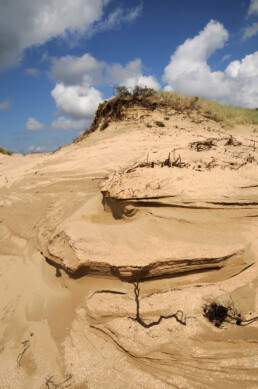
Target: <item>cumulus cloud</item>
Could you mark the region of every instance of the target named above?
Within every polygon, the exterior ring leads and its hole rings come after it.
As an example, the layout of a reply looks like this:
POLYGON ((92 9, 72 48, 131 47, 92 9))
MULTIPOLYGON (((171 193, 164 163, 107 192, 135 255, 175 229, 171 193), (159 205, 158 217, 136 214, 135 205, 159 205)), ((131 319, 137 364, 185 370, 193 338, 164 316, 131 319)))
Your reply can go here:
POLYGON ((61 116, 52 122, 51 126, 53 129, 60 130, 74 130, 81 131, 86 129, 90 124, 90 120, 86 119, 76 120, 69 118, 63 117, 65 116, 61 116))
POLYGON ((55 100, 59 113, 63 114, 68 115, 76 119, 91 118, 93 115, 99 103, 102 102, 102 97, 101 92, 93 87, 86 85, 78 86, 80 85, 71 86, 67 86, 63 83, 59 83, 54 88, 51 93, 52 96, 55 100))
POLYGON ((11 108, 11 104, 10 100, 7 99, 7 100, 2 101, 0 104, 0 110, 9 110, 11 108))
POLYGON ((245 40, 254 36, 258 34, 258 23, 256 22, 254 23, 250 26, 249 26, 244 29, 243 40, 245 40))
POLYGON ((30 131, 39 131, 44 129, 44 125, 36 120, 35 118, 31 117, 29 117, 27 122, 25 124, 25 128, 30 131))
POLYGON ((225 104, 239 105, 245 107, 253 108, 257 106, 258 96, 258 52, 248 55, 240 61, 234 61, 229 64, 225 71, 211 71, 207 61, 211 54, 223 47, 228 38, 228 33, 221 23, 211 20, 204 29, 198 35, 191 39, 187 39, 176 51, 171 57, 170 62, 166 67, 164 72, 163 79, 172 89, 187 94, 200 96, 217 100, 225 104))
POLYGON ((76 34, 80 36, 83 34, 90 35, 101 30, 113 28, 124 22, 130 22, 139 16, 141 10, 139 6, 128 10, 124 10, 120 7, 109 15, 105 16, 105 6, 112 0, 43 0, 0 0, 0 70, 16 64, 21 60, 22 54, 25 49, 35 45, 43 44, 55 37, 65 37, 69 34, 76 34))
POLYGON ((58 82, 61 82, 65 85, 72 85, 81 84, 84 82, 91 84, 97 84, 101 83, 102 77, 102 71, 106 63, 97 61, 94 57, 87 53, 80 57, 70 55, 59 58, 53 58, 52 61, 51 73, 50 74, 53 79, 58 82))
POLYGON ((258 0, 251 0, 250 3, 248 11, 248 15, 250 16, 251 15, 258 14, 258 0))

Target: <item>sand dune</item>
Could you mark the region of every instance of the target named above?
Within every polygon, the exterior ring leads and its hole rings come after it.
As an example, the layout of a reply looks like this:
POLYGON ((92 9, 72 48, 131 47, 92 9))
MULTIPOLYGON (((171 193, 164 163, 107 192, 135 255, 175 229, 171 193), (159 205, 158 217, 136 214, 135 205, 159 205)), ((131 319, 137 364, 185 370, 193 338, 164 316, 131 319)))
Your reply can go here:
POLYGON ((95 132, 79 138, 77 142, 50 154, 0 155, 0 292, 0 388, 78 388, 234 388, 253 389, 257 384, 257 320, 246 326, 225 323, 218 329, 203 316, 203 306, 213 301, 229 306, 247 320, 257 316, 258 182, 258 137, 254 126, 239 126, 227 131, 219 123, 199 115, 195 121, 196 112, 179 112, 167 106, 129 106, 119 120, 111 120, 105 131, 100 131, 102 118, 97 118, 95 132), (142 321, 148 325, 162 317, 177 313, 177 317, 164 318, 156 325, 145 327, 137 320, 136 282, 139 288, 139 310, 142 321), (156 121, 164 121, 165 127, 157 126, 156 121))

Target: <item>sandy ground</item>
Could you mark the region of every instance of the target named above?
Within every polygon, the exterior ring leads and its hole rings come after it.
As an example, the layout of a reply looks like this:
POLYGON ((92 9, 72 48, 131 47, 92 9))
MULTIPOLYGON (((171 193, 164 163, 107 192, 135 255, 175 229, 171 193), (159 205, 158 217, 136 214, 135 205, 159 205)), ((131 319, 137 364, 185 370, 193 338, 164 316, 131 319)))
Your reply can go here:
POLYGON ((52 154, 0 156, 0 388, 7 389, 122 388, 231 388, 254 389, 258 385, 257 321, 247 326, 237 326, 227 322, 218 329, 203 316, 203 306, 215 301, 233 309, 247 320, 257 315, 258 181, 258 128, 240 126, 231 130, 223 129, 220 124, 203 118, 197 114, 188 115, 167 109, 150 112, 143 109, 128 109, 126 119, 112 123, 102 132, 98 130, 80 142, 63 148, 52 154), (140 318, 148 325, 160 317, 178 314, 183 324, 174 317, 162 319, 158 324, 146 328, 136 320, 135 283, 138 279, 140 318), (156 120, 164 122, 165 127, 156 126, 156 120), (208 146, 204 144, 207 140, 212 140, 208 146))

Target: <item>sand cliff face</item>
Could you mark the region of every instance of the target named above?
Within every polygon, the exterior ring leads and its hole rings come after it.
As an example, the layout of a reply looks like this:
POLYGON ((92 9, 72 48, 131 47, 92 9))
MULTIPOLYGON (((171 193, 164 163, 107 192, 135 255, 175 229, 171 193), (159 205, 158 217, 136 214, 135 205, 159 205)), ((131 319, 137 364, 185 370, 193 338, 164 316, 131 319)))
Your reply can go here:
POLYGON ((258 167, 257 134, 254 127, 239 127, 229 131, 197 112, 178 112, 168 106, 135 105, 121 108, 122 115, 104 112, 109 121, 108 127, 100 131, 105 116, 96 116, 93 133, 75 143, 51 154, 20 156, 0 156, 1 181, 0 226, 1 321, 0 338, 0 388, 66 387, 79 388, 225 388, 254 388, 257 377, 256 340, 257 320, 245 327, 227 323, 217 329, 203 315, 203 306, 213 301, 231 307, 246 320, 257 316, 257 287, 258 167), (157 126, 156 121, 162 121, 166 127, 157 126))

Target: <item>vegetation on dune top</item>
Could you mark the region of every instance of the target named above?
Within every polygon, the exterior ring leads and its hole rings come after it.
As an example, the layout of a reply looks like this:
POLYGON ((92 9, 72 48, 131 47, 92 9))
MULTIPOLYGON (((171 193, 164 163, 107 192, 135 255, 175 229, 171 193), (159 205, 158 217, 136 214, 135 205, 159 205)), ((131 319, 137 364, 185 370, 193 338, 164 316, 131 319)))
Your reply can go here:
POLYGON ((109 123, 113 120, 122 120, 126 109, 136 105, 141 106, 153 111, 157 108, 171 108, 179 112, 185 113, 189 115, 195 112, 205 118, 216 121, 225 127, 233 127, 238 124, 249 125, 254 125, 258 124, 258 109, 250 109, 221 104, 213 100, 208 100, 201 97, 185 95, 174 92, 162 91, 158 92, 154 89, 137 85, 132 90, 124 86, 119 86, 114 89, 114 97, 99 104, 93 121, 90 128, 87 130, 74 141, 77 142, 84 138, 84 136, 93 132, 100 127, 102 131, 107 128, 109 123))
POLYGON ((0 153, 3 154, 7 155, 11 155, 14 153, 11 151, 3 149, 5 148, 0 147, 0 153))

